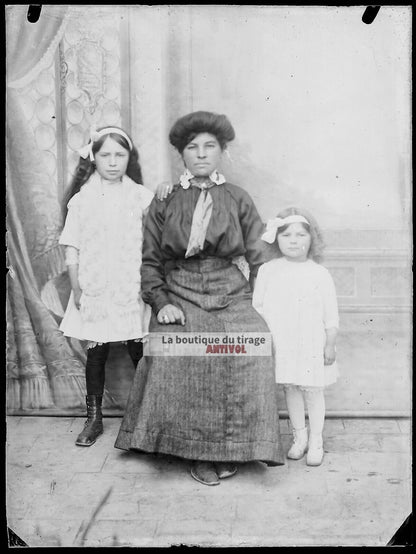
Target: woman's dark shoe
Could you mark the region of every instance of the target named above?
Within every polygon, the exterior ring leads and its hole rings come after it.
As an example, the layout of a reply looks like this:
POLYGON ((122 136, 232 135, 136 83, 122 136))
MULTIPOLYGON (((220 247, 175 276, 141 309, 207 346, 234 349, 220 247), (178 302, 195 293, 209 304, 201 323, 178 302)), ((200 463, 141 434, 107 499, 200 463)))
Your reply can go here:
POLYGON ((191 468, 191 476, 196 480, 201 483, 209 486, 218 485, 220 484, 215 468, 212 462, 198 461, 194 461, 191 468))
POLYGON ((87 415, 87 420, 84 425, 84 428, 78 436, 75 444, 79 446, 90 446, 95 443, 98 436, 103 433, 102 413, 101 409, 102 401, 102 395, 86 395, 87 415))
POLYGON ((215 462, 214 465, 219 479, 223 479, 235 475, 238 469, 236 464, 232 462, 215 462))

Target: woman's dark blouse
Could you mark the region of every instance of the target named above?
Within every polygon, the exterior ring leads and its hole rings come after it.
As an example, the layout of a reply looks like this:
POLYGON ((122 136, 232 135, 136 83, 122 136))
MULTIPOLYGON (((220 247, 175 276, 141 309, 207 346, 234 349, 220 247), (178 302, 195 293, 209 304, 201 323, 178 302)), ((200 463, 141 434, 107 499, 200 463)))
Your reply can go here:
MULTIPOLYGON (((156 314, 167 304, 171 303, 168 296, 168 287, 165 280, 165 270, 169 270, 169 266, 174 267, 175 260, 184 259, 190 233, 194 210, 201 190, 192 186, 186 189, 179 185, 175 185, 172 192, 167 199, 161 201, 155 196, 151 203, 145 222, 141 276, 142 297, 145 302, 151 305, 156 314)), ((263 231, 263 224, 256 208, 249 194, 239 187, 229 183, 212 186, 209 190, 213 200, 212 213, 206 235, 204 250, 194 258, 213 256, 227 259, 245 255, 252 275, 256 275, 259 266, 265 261, 263 243, 260 238, 263 231)))

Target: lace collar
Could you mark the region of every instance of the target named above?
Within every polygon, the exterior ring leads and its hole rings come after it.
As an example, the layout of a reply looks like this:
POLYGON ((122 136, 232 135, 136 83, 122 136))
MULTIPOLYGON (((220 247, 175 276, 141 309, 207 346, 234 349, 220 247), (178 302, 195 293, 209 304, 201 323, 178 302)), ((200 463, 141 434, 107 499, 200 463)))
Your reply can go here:
MULTIPOLYGON (((179 183, 184 189, 188 189, 191 184, 191 180, 196 177, 187 169, 186 169, 179 179, 179 183)), ((210 174, 209 178, 215 185, 220 185, 226 182, 225 177, 216 170, 210 174)))

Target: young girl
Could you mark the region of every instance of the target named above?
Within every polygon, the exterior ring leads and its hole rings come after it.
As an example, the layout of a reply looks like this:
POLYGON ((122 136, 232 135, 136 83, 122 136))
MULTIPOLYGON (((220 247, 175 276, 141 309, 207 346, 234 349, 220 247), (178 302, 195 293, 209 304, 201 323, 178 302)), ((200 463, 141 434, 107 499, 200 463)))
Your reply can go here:
POLYGON ((68 305, 60 327, 65 335, 87 341, 86 384, 87 420, 76 441, 78 446, 91 446, 103 431, 102 414, 101 409, 105 377, 105 366, 109 350, 109 343, 117 341, 127 342, 127 349, 135 367, 142 356, 142 338, 147 331, 151 308, 141 300, 140 273, 142 250, 142 226, 143 214, 153 198, 152 192, 141 185, 141 173, 137 151, 128 135, 118 127, 106 127, 92 133, 90 142, 79 152, 81 157, 71 184, 66 194, 64 205, 67 210, 64 227, 59 242, 66 246, 66 261, 72 290, 68 305))
POLYGON ((322 436, 325 414, 324 387, 337 381, 338 371, 335 363, 336 353, 336 339, 339 321, 335 287, 331 276, 327 269, 319 265, 323 244, 320 231, 313 217, 305 211, 293 207, 279 213, 276 218, 269 221, 261 239, 276 246, 280 257, 263 264, 259 270, 253 297, 253 305, 268 324, 274 340, 276 381, 284 387, 286 402, 294 437, 293 443, 287 455, 291 459, 301 459, 307 450, 307 464, 313 466, 321 465, 323 458, 323 445, 322 436), (309 438, 305 423, 304 400, 307 406, 309 423, 309 438))

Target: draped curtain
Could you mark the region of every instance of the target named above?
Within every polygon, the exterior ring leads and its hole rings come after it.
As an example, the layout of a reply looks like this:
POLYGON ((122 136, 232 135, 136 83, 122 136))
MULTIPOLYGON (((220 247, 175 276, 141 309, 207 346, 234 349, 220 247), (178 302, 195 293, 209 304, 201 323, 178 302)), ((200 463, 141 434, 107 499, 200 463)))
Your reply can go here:
MULTIPOLYGON (((7 278, 7 335, 6 339, 7 413, 84 413, 85 389, 85 345, 76 340, 64 337, 59 328, 70 290, 62 248, 58 243, 63 221, 60 206, 63 184, 60 174, 70 173, 69 162, 77 157, 75 141, 82 140, 83 129, 88 128, 100 110, 102 124, 107 124, 105 106, 121 107, 121 124, 130 130, 139 151, 145 186, 153 190, 162 181, 176 179, 183 169, 183 162, 168 142, 168 130, 177 116, 193 109, 190 35, 193 23, 188 5, 172 11, 167 7, 141 6, 116 7, 92 6, 79 10, 74 6, 42 5, 41 16, 35 24, 27 21, 27 5, 6 6, 6 67, 7 86, 6 151, 7 278), (49 102, 55 96, 55 105, 47 122, 42 111, 42 124, 34 128, 37 105, 32 112, 25 103, 45 74, 51 81, 49 102), (109 94, 104 98, 93 94, 67 97, 79 84, 71 73, 77 56, 82 63, 84 87, 93 87, 95 78, 103 79, 108 89, 96 90, 109 94), (52 154, 39 146, 38 131, 46 128, 62 143, 52 154), (94 46, 103 59, 102 74, 88 73, 91 50, 94 46), (46 160, 53 160, 58 169, 58 183, 45 165, 46 160), (85 9, 95 14, 96 24, 92 30, 85 18, 85 9), (119 20, 125 17, 128 22, 120 36, 115 31, 119 20), (57 109, 58 97, 62 100, 62 89, 67 102, 62 113, 57 109), (117 103, 114 92, 118 85, 123 101, 117 103), (78 119, 78 112, 64 112, 70 108, 85 111, 78 119), (60 71, 65 64, 67 72, 62 78, 60 71), (110 30, 101 35, 101 28, 110 30), (114 71, 119 64, 120 74, 114 71)), ((133 369, 123 347, 114 345, 107 364, 104 408, 120 413, 127 399, 133 369)))
MULTIPOLYGON (((70 291, 63 250, 58 241, 62 226, 61 199, 63 186, 62 172, 70 173, 68 151, 70 146, 72 161, 76 157, 74 142, 79 137, 83 127, 89 128, 100 110, 103 125, 111 114, 104 108, 116 104, 113 87, 118 85, 125 100, 122 116, 139 149, 140 159, 146 185, 153 190, 160 181, 171 180, 166 142, 168 121, 165 75, 169 32, 166 16, 144 6, 137 20, 134 7, 92 6, 79 9, 75 6, 57 5, 42 5, 40 18, 35 24, 27 21, 27 5, 8 5, 6 9, 6 168, 7 285, 6 312, 7 325, 6 336, 7 411, 11 414, 28 413, 83 414, 85 409, 85 343, 64 336, 58 329, 70 291), (86 109, 75 134, 68 135, 77 126, 68 124, 66 111, 58 113, 58 96, 62 102, 62 87, 75 85, 59 71, 74 67, 64 55, 75 56, 82 57, 83 81, 88 96, 79 96, 70 104, 86 109), (55 95, 55 107, 50 119, 34 128, 35 115, 28 109, 27 98, 45 75, 56 82, 49 83, 51 99, 55 95), (102 71, 108 87, 108 97, 94 99, 92 89, 97 75, 88 73, 91 61, 85 46, 95 46, 104 60, 102 71), (37 132, 46 128, 61 142, 52 155, 39 146, 37 132), (116 27, 126 14, 130 24, 130 32, 120 38, 120 44, 115 48, 116 27), (85 21, 86 8, 97 18, 96 34, 85 21), (53 159, 58 171, 58 183, 45 165, 45 154, 48 161, 53 159), (111 16, 115 24, 106 35, 100 35, 100 29, 111 16), (119 63, 122 71, 118 78, 114 71, 119 63), (140 74, 140 82, 132 77, 132 72, 140 74), (159 29, 159 36, 152 33, 155 28, 159 29)), ((113 345, 107 365, 104 407, 108 413, 120 413, 124 406, 134 369, 122 345, 113 345)), ((71 124, 76 121, 73 111, 71 124)))
POLYGON ((22 410, 59 409, 83 407, 85 394, 84 355, 80 345, 65 338, 59 330, 59 320, 46 306, 40 294, 47 283, 65 270, 62 250, 57 242, 62 223, 57 188, 52 186, 42 162, 42 153, 37 146, 35 138, 25 118, 19 89, 30 84, 52 62, 65 29, 68 6, 54 6, 42 5, 41 18, 34 24, 27 22, 27 5, 6 6, 7 88, 6 155, 6 215, 7 237, 7 329, 7 410, 11 413, 22 410))

